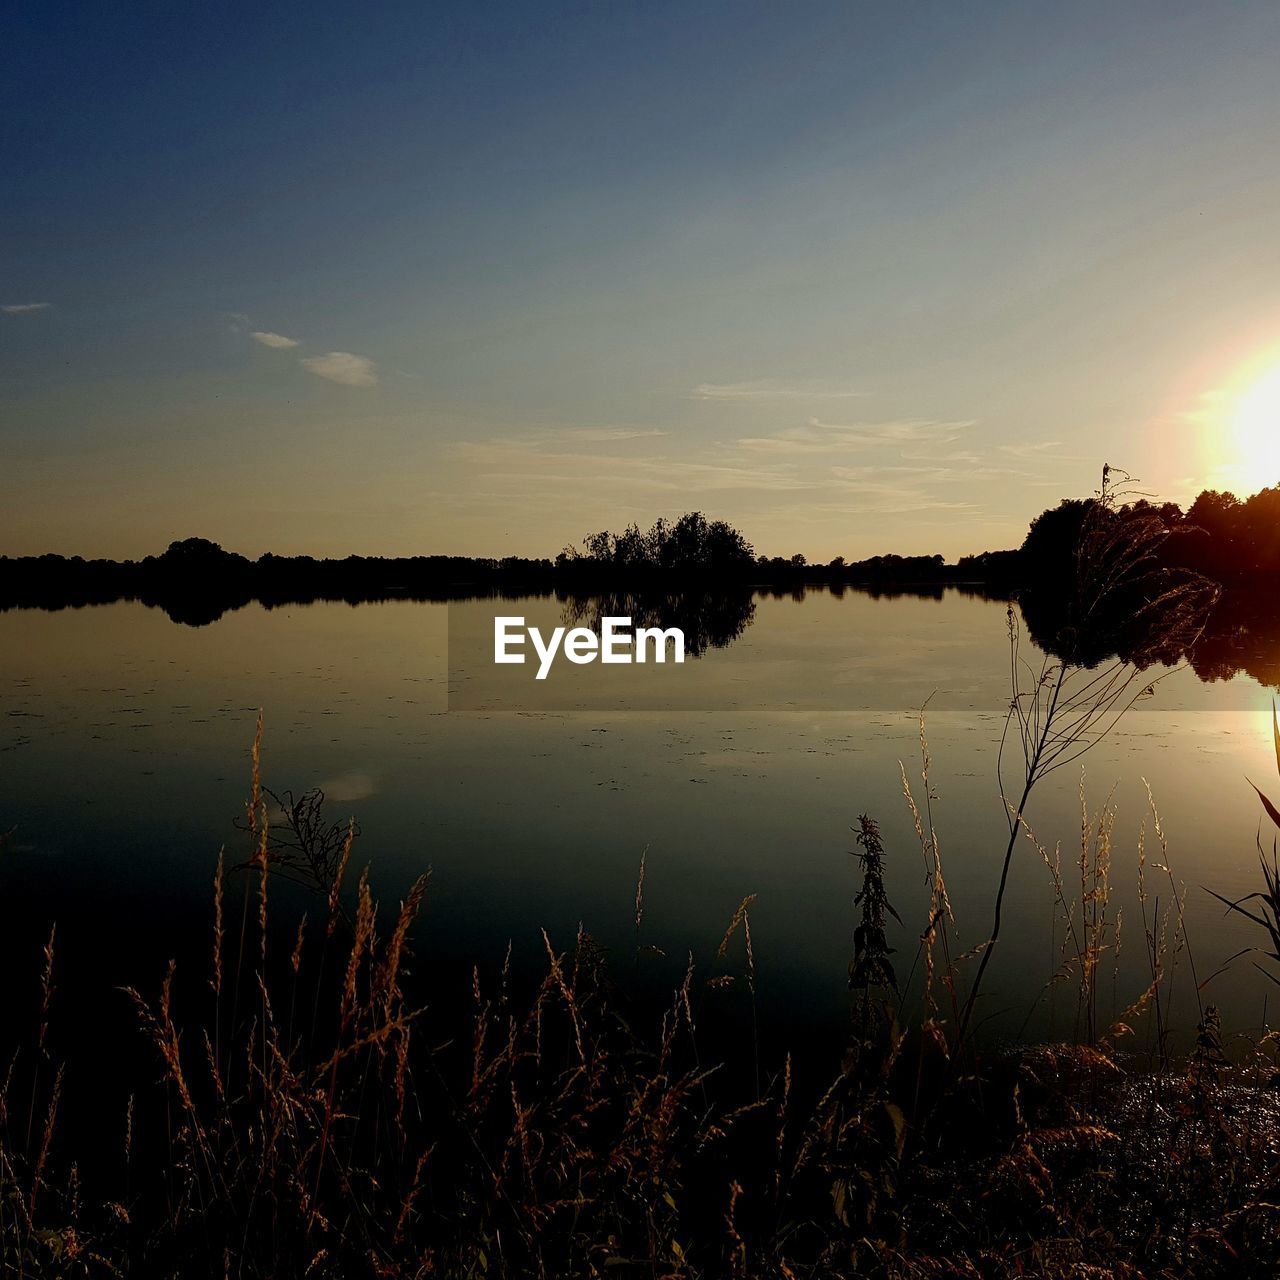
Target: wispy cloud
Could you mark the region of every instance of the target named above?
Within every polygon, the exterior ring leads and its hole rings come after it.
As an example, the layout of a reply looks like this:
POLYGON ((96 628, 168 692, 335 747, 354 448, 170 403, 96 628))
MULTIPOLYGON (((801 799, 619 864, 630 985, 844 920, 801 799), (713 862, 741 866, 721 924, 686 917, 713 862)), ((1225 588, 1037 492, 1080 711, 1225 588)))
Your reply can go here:
POLYGON ((628 427, 537 429, 511 436, 454 442, 449 453, 474 475, 467 494, 505 494, 522 503, 534 492, 565 502, 572 493, 608 494, 618 506, 647 510, 653 501, 687 501, 706 494, 733 494, 803 498, 804 510, 827 501, 847 515, 916 514, 929 512, 967 518, 982 511, 964 488, 964 482, 1009 478, 1018 472, 984 463, 978 454, 945 448, 969 422, 918 420, 833 425, 812 419, 805 425, 748 444, 740 454, 727 456, 724 447, 697 447, 689 457, 690 442, 683 438, 639 450, 610 446, 666 433, 628 427), (865 452, 840 455, 838 448, 865 452))
POLYGON ((318 356, 301 358, 300 362, 307 370, 323 378, 343 385, 366 388, 376 386, 378 379, 375 363, 367 357, 345 352, 335 351, 318 356))
POLYGON ((36 313, 50 309, 53 304, 46 302, 28 303, 0 305, 0 311, 12 315, 18 315, 36 313))
POLYGON ((943 421, 910 419, 846 424, 832 424, 811 417, 805 425, 781 430, 769 436, 739 438, 738 447, 751 451, 774 453, 823 453, 920 443, 945 444, 954 441, 964 429, 972 425, 972 420, 943 421))
POLYGON ((660 461, 662 456, 647 452, 639 457, 633 452, 605 452, 611 445, 625 446, 638 442, 656 441, 668 435, 663 430, 627 427, 566 427, 562 428, 535 428, 510 436, 497 436, 479 440, 458 440, 448 446, 448 451, 459 460, 475 465, 504 467, 511 465, 539 467, 586 463, 608 466, 660 461))
POLYGON ((555 433, 556 438, 580 441, 584 443, 606 443, 663 437, 668 433, 662 430, 618 426, 616 427, 582 428, 567 428, 555 433))
POLYGON ((999 446, 1000 451, 1017 457, 1026 458, 1045 455, 1061 448, 1061 441, 1046 441, 1046 442, 1006 444, 999 446))
POLYGON ((934 475, 911 474, 912 468, 833 468, 832 473, 840 489, 858 500, 858 511, 863 514, 911 514, 934 511, 966 516, 980 514, 981 508, 973 502, 948 500, 931 491, 926 485, 938 477, 934 475))
POLYGON ((703 383, 694 388, 691 398, 707 401, 809 401, 853 399, 869 394, 860 389, 824 382, 788 382, 772 379, 719 384, 703 383))
POLYGON ((998 480, 1020 478, 1026 474, 1013 468, 975 465, 929 465, 893 464, 892 465, 834 466, 830 469, 832 475, 844 481, 862 482, 883 477, 905 476, 919 482, 938 483, 964 483, 976 480, 998 480))
POLYGON ((253 331, 250 336, 257 342, 264 346, 275 349, 288 349, 295 348, 300 345, 299 341, 280 334, 268 331, 253 331))
POLYGON ((969 466, 974 466, 982 461, 981 455, 971 451, 957 450, 938 454, 925 446, 919 449, 903 449, 899 455, 905 461, 924 461, 934 464, 951 464, 969 466))
POLYGON ((1219 427, 1228 413, 1234 398, 1228 388, 1212 388, 1201 392, 1195 404, 1175 415, 1178 420, 1197 426, 1219 427))
MULTIPOLYGON (((560 482, 569 490, 585 485, 599 491, 608 491, 621 485, 630 491, 694 495, 717 491, 797 492, 814 490, 820 486, 815 482, 781 470, 757 469, 669 459, 625 459, 579 455, 565 455, 545 460, 558 465, 536 471, 538 483, 560 482)), ((509 485, 512 493, 524 495, 530 483, 530 470, 484 472, 484 478, 491 484, 509 485)))
MULTIPOLYGON (((678 458, 652 453, 638 455, 571 447, 574 442, 587 446, 640 437, 611 435, 604 440, 591 440, 592 428, 585 431, 455 442, 450 452, 461 461, 482 468, 488 482, 527 488, 533 475, 540 483, 557 482, 604 491, 620 484, 634 489, 658 492, 696 492, 700 489, 723 490, 797 491, 814 488, 814 481, 798 477, 791 466, 771 464, 741 466, 678 458)), ((666 434, 645 432, 644 436, 666 434)))
POLYGON ((1029 441, 998 445, 999 452, 1028 462, 1043 461, 1089 461, 1086 456, 1062 452, 1064 446, 1061 441, 1032 442, 1029 441))

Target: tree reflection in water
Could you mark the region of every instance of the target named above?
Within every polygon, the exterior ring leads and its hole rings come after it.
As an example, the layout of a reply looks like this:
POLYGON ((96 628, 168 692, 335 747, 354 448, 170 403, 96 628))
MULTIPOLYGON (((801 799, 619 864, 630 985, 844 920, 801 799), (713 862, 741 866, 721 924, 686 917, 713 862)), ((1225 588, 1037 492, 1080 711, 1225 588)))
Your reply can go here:
POLYGON ((604 617, 630 617, 634 629, 641 627, 680 628, 684 634, 686 658, 699 658, 710 649, 726 648, 739 638, 753 622, 756 610, 752 592, 747 589, 722 591, 691 588, 674 590, 626 590, 586 595, 571 595, 563 598, 563 618, 566 626, 584 626, 599 634, 604 617))
POLYGON ((1211 616, 1203 635, 1188 653, 1189 664, 1201 681, 1208 682, 1228 680, 1243 672, 1264 686, 1280 690, 1280 594, 1273 590, 1232 587, 1227 590, 1211 616))
POLYGON ((1232 586, 1224 589, 1199 626, 1175 628, 1164 634, 1158 648, 1145 644, 1145 632, 1133 640, 1139 614, 1120 621, 1122 625, 1105 625, 1075 633, 1064 633, 1061 603, 1049 590, 1029 589, 1018 594, 1018 602, 1029 636, 1040 649, 1059 658, 1080 656, 1089 668, 1117 658, 1131 662, 1140 669, 1155 665, 1174 666, 1184 661, 1202 683, 1224 682, 1244 673, 1263 686, 1280 691, 1280 591, 1252 586, 1232 586))

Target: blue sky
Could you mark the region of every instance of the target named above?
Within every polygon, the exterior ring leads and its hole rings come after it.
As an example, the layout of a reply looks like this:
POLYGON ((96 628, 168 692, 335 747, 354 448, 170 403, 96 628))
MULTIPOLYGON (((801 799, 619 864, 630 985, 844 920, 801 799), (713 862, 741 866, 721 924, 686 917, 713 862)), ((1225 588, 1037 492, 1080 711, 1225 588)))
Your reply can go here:
POLYGON ((862 556, 882 551, 961 553, 1018 542, 1030 516, 1063 494, 1089 492, 1103 460, 1128 468, 1161 494, 1181 499, 1207 484, 1246 488, 1280 479, 1280 455, 1243 456, 1231 405, 1280 359, 1279 7, 1243 4, 429 4, 361 6, 20 5, 8 26, 0 99, 5 181, 0 240, 0 551, 140 555, 195 533, 244 551, 550 553, 595 528, 698 508, 737 522, 768 553, 862 556))

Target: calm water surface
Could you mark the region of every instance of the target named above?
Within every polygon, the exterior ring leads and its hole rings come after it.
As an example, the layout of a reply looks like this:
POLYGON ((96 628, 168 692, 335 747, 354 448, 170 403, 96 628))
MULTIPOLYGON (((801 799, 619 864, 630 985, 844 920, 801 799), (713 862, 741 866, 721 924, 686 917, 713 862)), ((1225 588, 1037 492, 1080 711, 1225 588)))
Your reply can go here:
MULTIPOLYGON (((356 814, 363 832, 358 846, 384 902, 394 902, 412 877, 431 867, 433 891, 419 950, 496 964, 510 938, 521 955, 539 947, 541 926, 566 947, 579 924, 630 957, 637 862, 648 847, 645 940, 668 954, 646 963, 682 970, 689 949, 707 967, 736 904, 750 892, 761 1000, 773 1019, 834 1019, 843 1005, 855 883, 850 826, 864 810, 879 818, 887 840, 889 889, 905 923, 895 938, 899 970, 909 971, 927 900, 923 860, 901 792, 900 760, 921 795, 917 710, 926 699, 936 822, 962 946, 983 938, 1005 830, 993 769, 1009 688, 1005 605, 948 591, 940 600, 809 593, 800 599, 760 597, 741 638, 644 684, 550 682, 485 688, 484 630, 495 611, 554 626, 562 609, 555 601, 247 607, 201 629, 180 626, 141 604, 0 615, 0 829, 16 828, 0 872, 7 949, 28 946, 57 917, 60 939, 89 938, 111 978, 157 977, 167 955, 204 938, 211 872, 220 846, 244 850, 232 820, 243 810, 256 709, 265 709, 264 780, 275 789, 324 787, 334 820, 356 814)), ((1258 809, 1245 775, 1276 789, 1268 691, 1245 675, 1210 685, 1179 670, 1086 760, 1089 803, 1116 803, 1112 908, 1124 910, 1120 955, 1105 961, 1120 1009, 1141 991, 1145 973, 1136 880, 1139 827, 1147 817, 1146 779, 1161 810, 1175 877, 1186 884, 1193 960, 1202 981, 1257 937, 1210 898, 1203 885, 1234 897, 1255 888, 1258 809)), ((991 1011, 1005 1034, 1069 1031, 1071 995, 1041 995, 1059 960, 1047 872, 1028 842, 1018 850, 1008 929, 993 967, 991 1011)), ((1077 771, 1065 769, 1041 786, 1028 816, 1039 837, 1074 858, 1080 825, 1077 771)), ((1205 988, 1233 1026, 1262 1023, 1270 984, 1243 957, 1205 988)), ((1183 980, 1183 1014, 1194 1020, 1193 983, 1183 980)))

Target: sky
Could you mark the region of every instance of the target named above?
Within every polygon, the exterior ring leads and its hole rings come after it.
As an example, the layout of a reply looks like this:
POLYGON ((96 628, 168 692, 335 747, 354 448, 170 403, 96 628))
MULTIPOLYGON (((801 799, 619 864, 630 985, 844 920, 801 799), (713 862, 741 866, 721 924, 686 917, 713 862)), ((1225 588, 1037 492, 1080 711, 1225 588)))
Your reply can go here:
POLYGON ((767 555, 962 554, 1017 544, 1040 509, 1094 490, 1104 461, 1137 475, 1151 494, 1184 501, 1206 486, 1248 492, 1280 478, 1280 5, 1244 3, 683 3, 73 4, 21 2, 8 12, 0 80, 0 553, 142 556, 191 535, 246 553, 551 555, 594 530, 698 509, 733 522, 767 555))

